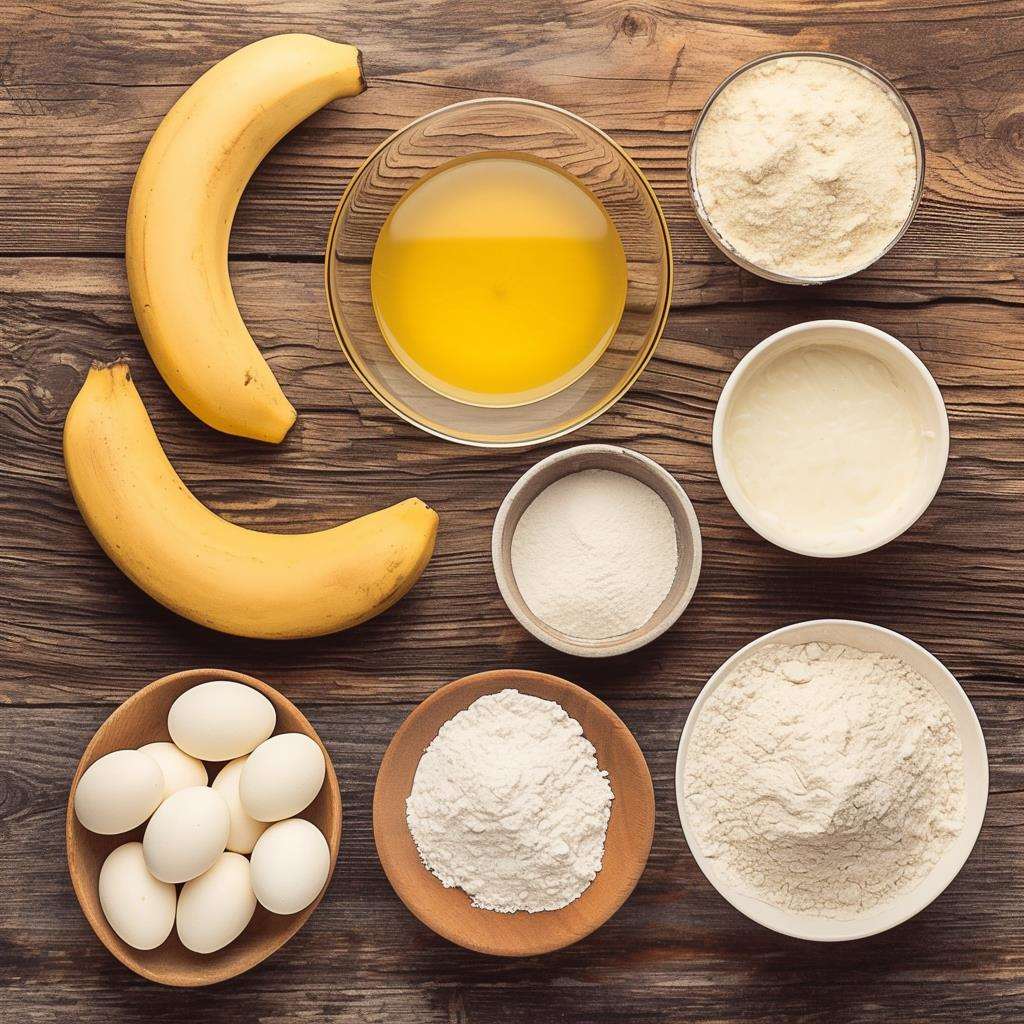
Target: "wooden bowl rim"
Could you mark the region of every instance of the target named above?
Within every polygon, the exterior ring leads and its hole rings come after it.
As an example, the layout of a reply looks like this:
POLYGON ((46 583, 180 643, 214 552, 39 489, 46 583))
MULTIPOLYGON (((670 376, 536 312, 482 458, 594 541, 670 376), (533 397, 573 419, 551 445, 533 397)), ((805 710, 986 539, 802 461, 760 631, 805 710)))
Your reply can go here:
MULTIPOLYGON (((391 885, 407 909, 426 926, 445 939, 475 952, 504 957, 528 957, 556 951, 584 939, 606 923, 630 897, 645 869, 653 841, 655 818, 655 805, 653 784, 645 756, 628 727, 608 705, 584 688, 560 677, 530 670, 509 668, 475 673, 447 683, 423 700, 406 718, 393 737, 382 759, 375 786, 373 804, 373 831, 378 857, 391 885), (389 800, 400 799, 404 806, 408 791, 391 798, 385 793, 394 762, 414 724, 430 714, 454 692, 482 685, 487 689, 475 698, 510 687, 549 700, 552 694, 534 692, 537 683, 574 697, 595 711, 612 725, 615 739, 624 746, 626 755, 641 779, 642 825, 640 831, 633 833, 632 854, 623 876, 624 882, 586 927, 550 942, 536 942, 528 948, 511 948, 502 942, 482 943, 465 940, 445 918, 423 913, 411 889, 401 879, 397 864, 406 858, 393 849, 395 841, 384 825, 384 809, 389 800)), ((530 914, 519 912, 509 915, 486 911, 478 913, 495 913, 496 919, 507 921, 519 918, 553 919, 577 906, 578 900, 559 910, 530 914)), ((441 883, 423 864, 417 853, 415 860, 421 874, 420 884, 441 887, 441 883)), ((609 774, 615 796, 611 813, 622 812, 621 790, 616 789, 614 776, 609 774)), ((443 889, 445 893, 456 894, 470 907, 469 896, 462 889, 443 889)), ((458 711, 454 711, 437 721, 438 729, 458 711)), ((399 842, 413 842, 407 828, 405 835, 399 842)), ((586 898, 589 888, 578 899, 586 898)))
POLYGON ((339 853, 343 810, 337 777, 330 754, 318 733, 298 707, 278 690, 257 678, 234 670, 215 668, 194 668, 168 674, 146 684, 114 709, 94 732, 79 761, 70 786, 66 807, 65 838, 68 871, 79 906, 93 931, 108 951, 126 967, 147 980, 170 987, 196 988, 214 984, 236 977, 257 966, 279 950, 296 935, 319 905, 330 886, 339 853), (229 971, 216 970, 217 953, 208 954, 210 969, 199 979, 149 968, 133 955, 148 951, 135 951, 118 937, 103 916, 87 909, 86 900, 90 894, 86 888, 92 884, 78 863, 78 849, 74 834, 74 798, 80 778, 96 758, 95 753, 101 735, 116 717, 145 701, 161 688, 194 679, 193 685, 219 679, 239 682, 258 690, 273 702, 278 701, 293 715, 322 749, 328 769, 324 778, 328 793, 329 835, 325 836, 329 844, 330 858, 328 876, 321 891, 309 906, 295 915, 281 916, 285 926, 281 938, 270 942, 243 966, 229 971), (330 811, 331 806, 337 808, 336 814, 330 811))

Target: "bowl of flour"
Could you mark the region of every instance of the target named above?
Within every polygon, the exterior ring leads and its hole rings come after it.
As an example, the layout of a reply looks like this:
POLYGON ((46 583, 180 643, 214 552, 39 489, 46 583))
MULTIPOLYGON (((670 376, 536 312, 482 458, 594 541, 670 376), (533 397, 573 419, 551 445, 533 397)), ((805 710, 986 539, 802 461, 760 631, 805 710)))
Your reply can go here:
POLYGON ((718 87, 704 106, 692 130, 689 163, 690 190, 698 220, 716 246, 740 266, 764 278, 783 283, 807 285, 835 280, 865 269, 891 249, 907 230, 917 209, 923 187, 925 162, 922 132, 909 106, 887 78, 855 60, 824 52, 786 52, 759 58, 739 68, 718 87))
POLYGON ((659 464, 640 453, 614 445, 590 444, 559 451, 538 462, 517 481, 501 504, 492 530, 492 562, 501 595, 518 622, 538 639, 559 651, 581 657, 610 657, 634 651, 658 638, 678 620, 695 593, 701 569, 702 544, 699 524, 692 504, 679 482, 659 464))
POLYGON ((655 815, 653 783, 644 755, 626 725, 601 700, 565 679, 526 670, 504 669, 471 675, 442 687, 417 706, 395 734, 381 762, 373 797, 373 834, 381 864, 397 895, 417 918, 441 936, 470 950, 497 956, 536 956, 576 943, 604 924, 627 900, 643 873, 652 844, 655 815))
POLYGON ((864 938, 892 928, 921 911, 947 888, 965 863, 980 833, 988 797, 988 762, 983 734, 969 699, 949 671, 924 648, 896 632, 866 623, 846 620, 816 620, 781 628, 754 641, 729 658, 709 680, 691 709, 680 742, 676 770, 677 804, 686 841, 701 871, 724 898, 749 918, 782 934, 821 942, 864 938))

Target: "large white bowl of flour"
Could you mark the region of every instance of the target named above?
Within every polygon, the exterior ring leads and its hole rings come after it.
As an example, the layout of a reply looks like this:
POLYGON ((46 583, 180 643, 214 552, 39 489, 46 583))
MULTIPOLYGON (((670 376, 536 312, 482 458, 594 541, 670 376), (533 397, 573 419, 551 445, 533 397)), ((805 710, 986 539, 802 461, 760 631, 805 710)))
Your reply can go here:
MULTIPOLYGON (((815 941, 842 941, 866 937, 896 926, 921 911, 947 888, 968 858, 980 832, 988 797, 988 763, 984 737, 971 703, 951 673, 927 650, 895 631, 853 620, 821 619, 792 625, 761 636, 728 659, 707 682, 691 709, 680 740, 676 770, 677 803, 684 834, 699 868, 724 898, 749 918, 782 934, 815 941), (891 695, 879 686, 878 671, 871 675, 874 700, 884 713, 865 716, 865 706, 844 708, 844 702, 815 702, 794 692, 792 720, 775 710, 786 738, 764 731, 746 736, 733 725, 745 702, 771 684, 766 668, 781 646, 795 648, 817 643, 828 658, 837 654, 834 644, 901 662, 909 669, 906 678, 893 678, 891 695), (955 793, 962 818, 950 819, 949 837, 928 835, 929 848, 920 831, 933 828, 935 817, 920 805, 926 792, 953 798, 944 773, 958 777, 961 755, 963 790, 955 793), (849 830, 851 806, 862 822, 876 812, 887 817, 891 828, 869 835, 871 848, 849 830), (911 786, 897 759, 886 769, 886 760, 905 742, 907 762, 930 773, 911 786), (912 876, 917 856, 923 873, 913 884, 887 890, 885 865, 891 865, 893 876, 912 876), (744 796, 777 786, 780 797, 748 810, 744 796), (931 692, 907 695, 915 675, 928 684, 938 699, 930 709, 931 692), (709 750, 707 727, 718 715, 725 728, 709 750), (892 821, 908 821, 906 841, 893 843, 892 821), (820 750, 819 767, 807 778, 807 758, 820 750), (838 853, 834 865, 822 870, 822 850, 838 853), (747 759, 746 775, 765 775, 759 782, 734 774, 747 759), (873 719, 870 738, 851 732, 851 725, 862 730, 873 719), (730 801, 730 772, 741 799, 730 801), (835 817, 831 826, 822 833, 822 814, 835 817), (835 790, 843 798, 821 811, 835 790), (802 814, 807 814, 807 837, 800 835, 802 814), (829 742, 839 744, 828 761, 829 742), (859 753, 848 758, 847 743, 859 753), (830 873, 837 884, 823 884, 830 873), (866 756, 877 747, 877 759, 866 756)), ((800 686, 807 666, 796 660, 785 664, 792 682, 800 686)), ((837 671, 832 671, 829 685, 836 686, 837 671)))

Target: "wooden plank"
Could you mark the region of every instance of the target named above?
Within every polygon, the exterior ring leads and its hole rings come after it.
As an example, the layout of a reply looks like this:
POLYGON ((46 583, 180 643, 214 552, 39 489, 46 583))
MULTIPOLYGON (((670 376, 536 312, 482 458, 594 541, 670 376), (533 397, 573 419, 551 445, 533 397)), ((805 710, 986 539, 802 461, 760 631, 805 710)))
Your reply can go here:
POLYGON ((876 293, 903 297, 903 303, 853 303, 847 293, 823 310, 814 292, 793 302, 715 300, 737 283, 732 274, 705 290, 707 301, 674 314, 656 358, 625 401, 567 442, 521 453, 474 451, 428 437, 385 411, 360 385, 338 349, 324 306, 319 266, 237 262, 232 268, 242 309, 300 416, 292 435, 278 450, 209 431, 176 404, 153 369, 135 332, 120 260, 35 260, 0 263, 0 286, 14 315, 4 324, 0 409, 5 425, 2 560, 7 570, 1 699, 11 702, 121 701, 142 683, 176 668, 210 664, 272 674, 302 699, 330 691, 385 702, 423 695, 441 681, 484 668, 518 664, 569 676, 616 697, 634 694, 641 679, 643 696, 692 695, 715 667, 744 642, 778 625, 825 615, 861 618, 899 629, 930 647, 977 694, 1005 693, 1024 667, 1020 620, 1022 539, 1017 528, 1024 489, 1024 348, 1021 328, 1007 322, 1007 307, 1019 301, 915 300, 920 283, 876 293), (350 633, 302 644, 255 643, 217 636, 163 611, 131 585, 94 545, 67 493, 59 444, 62 420, 91 360, 127 355, 169 456, 200 497, 237 523, 285 532, 326 526, 416 493, 440 511, 438 553, 423 580, 394 611, 350 633), (710 454, 710 428, 715 401, 729 371, 751 344, 777 328, 822 315, 864 319, 901 337, 925 359, 945 393, 953 435, 950 466, 938 498, 918 526, 885 550, 823 567, 775 549, 745 527, 722 494, 710 454), (590 439, 630 444, 676 473, 695 503, 705 538, 705 564, 696 599, 679 624, 653 647, 610 663, 579 663, 539 645, 514 622, 498 594, 489 559, 489 533, 498 504, 517 477, 547 451, 590 439), (134 651, 130 659, 112 657, 111 644, 134 651))
POLYGON ((1024 173, 1022 169, 1024 2, 733 0, 524 0, 520 3, 253 0, 234 5, 172 0, 8 0, 0 16, 0 588, 0 864, 12 866, 0 929, 0 1018, 22 1021, 341 1020, 385 1024, 583 1022, 590 1024, 837 1022, 1014 1024, 1024 1018, 1021 849, 1024 820, 1021 500, 1024 496, 1024 173), (610 132, 641 164, 665 205, 677 260, 672 316, 657 356, 623 403, 569 440, 521 454, 468 450, 427 437, 389 414, 364 390, 340 354, 325 310, 321 263, 327 227, 343 186, 369 150, 412 117, 454 101, 502 92, 566 105, 610 132), (989 745, 993 789, 979 847, 947 894, 912 921, 885 935, 839 948, 790 941, 747 922, 714 893, 693 862, 679 829, 673 786, 675 748, 690 704, 709 674, 741 644, 780 624, 823 615, 858 617, 893 627, 924 643, 956 673, 976 705, 989 745), (166 992, 127 973, 96 943, 76 907, 64 867, 62 822, 68 779, 89 736, 117 702, 162 673, 206 663, 250 671, 279 686, 305 709, 330 746, 346 802, 342 855, 329 897, 300 937, 258 971, 210 991, 166 992), (394 896, 376 861, 370 825, 373 782, 384 747, 414 703, 452 677, 508 664, 572 677, 612 703, 637 736, 653 770, 658 818, 650 865, 631 901, 584 944, 532 962, 489 960, 452 947, 415 922, 394 896), (305 30, 363 45, 371 88, 362 96, 330 105, 286 138, 258 171, 238 210, 231 268, 242 310, 300 417, 279 450, 212 433, 179 406, 154 371, 137 336, 123 278, 123 221, 132 178, 150 133, 185 87, 226 52, 268 33, 305 30), (320 527, 417 493, 441 512, 439 552, 420 585, 390 613, 352 632, 305 643, 255 643, 213 635, 162 610, 127 582, 90 539, 65 486, 60 448, 61 422, 91 360, 127 355, 170 458, 202 499, 237 523, 287 531, 320 527), (831 315, 866 321, 896 334, 924 358, 945 393, 952 429, 951 465, 936 501, 915 529, 883 551, 825 566, 775 550, 742 525, 718 485, 709 444, 714 403, 730 370, 755 341, 788 324, 831 315), (737 270, 714 249, 694 219, 686 188, 687 135, 706 96, 737 65, 764 52, 825 48, 861 59, 893 77, 921 119, 929 153, 924 201, 912 229, 892 254, 853 280, 812 290, 783 289, 737 270), (621 442, 654 457, 681 479, 697 508, 705 541, 704 572, 692 608, 652 647, 609 663, 579 662, 546 649, 517 626, 499 597, 488 558, 491 521, 502 497, 523 470, 553 449, 588 440, 621 442))
POLYGON ((674 805, 674 759, 689 700, 624 700, 615 704, 645 752, 656 784, 657 826, 649 865, 633 897, 605 927, 575 946, 548 957, 522 961, 486 958, 452 946, 419 924, 398 901, 379 867, 372 838, 370 807, 376 770, 386 745, 412 704, 384 707, 332 694, 330 703, 303 707, 328 744, 339 777, 345 811, 342 850, 330 892, 305 929, 275 957, 240 980, 191 994, 161 990, 129 974, 100 947, 79 912, 53 837, 60 837, 68 782, 83 747, 105 713, 102 708, 7 708, 0 711, 0 749, 19 751, 18 764, 4 768, 5 810, 0 837, 11 863, 18 864, 18 884, 9 888, 0 933, 5 998, 18 1008, 18 1022, 51 1021, 70 1011, 78 1022, 138 1019, 172 1022, 201 1013, 203 1019, 270 1018, 294 1022, 324 1015, 329 1019, 427 1024, 453 1021, 606 1021, 624 1024, 661 1020, 770 1022, 795 1019, 877 1021, 1013 1021, 1024 1012, 1019 953, 1024 943, 1024 878, 1015 866, 1024 827, 1024 775, 1018 755, 1024 740, 1022 699, 985 698, 975 701, 990 748, 993 793, 981 839, 968 864, 946 894, 912 921, 882 936, 836 949, 780 937, 744 919, 712 890, 687 850, 674 805), (805 1014, 811 985, 816 1017, 805 1014))
POLYGON ((74 0, 58 3, 9 3, 0 32, 0 211, 6 229, 0 253, 122 252, 125 211, 132 178, 149 136, 179 94, 211 63, 242 44, 274 31, 305 30, 356 42, 364 48, 371 88, 361 97, 332 104, 291 135, 257 173, 239 211, 232 246, 241 255, 272 254, 310 257, 321 254, 331 216, 345 182, 371 148, 409 119, 450 102, 487 94, 519 94, 572 108, 614 135, 643 166, 665 205, 681 255, 707 261, 712 247, 693 219, 685 186, 687 133, 713 86, 748 58, 783 49, 829 49, 859 58, 887 73, 902 88, 922 123, 928 147, 927 189, 919 217, 897 251, 903 258, 952 259, 971 268, 978 259, 1021 257, 1019 141, 1024 87, 1019 74, 1024 10, 1015 2, 917 6, 910 11, 878 3, 817 4, 777 3, 763 11, 748 3, 669 5, 581 0, 519 4, 514 17, 479 17, 472 4, 456 7, 442 0, 412 5, 336 4, 306 0, 251 4, 244 18, 232 8, 180 2, 140 5, 127 0, 74 0), (912 47, 905 44, 908 22, 919 26, 912 47))

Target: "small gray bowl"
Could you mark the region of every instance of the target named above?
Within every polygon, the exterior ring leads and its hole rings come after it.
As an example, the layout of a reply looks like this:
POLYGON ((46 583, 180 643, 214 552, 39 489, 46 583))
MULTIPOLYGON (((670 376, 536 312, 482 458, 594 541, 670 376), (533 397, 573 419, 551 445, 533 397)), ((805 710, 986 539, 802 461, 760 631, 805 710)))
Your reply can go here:
POLYGON ((651 459, 634 451, 613 445, 595 444, 570 448, 547 457, 528 470, 511 489, 499 508, 492 533, 492 560, 500 592, 513 615, 528 632, 554 649, 580 657, 609 657, 634 651, 658 637, 674 624, 691 600, 699 578, 702 556, 701 534, 694 509, 684 490, 672 475, 651 459), (539 494, 558 479, 587 469, 602 469, 631 476, 655 491, 667 505, 675 521, 678 555, 676 576, 668 595, 648 622, 629 633, 599 640, 586 640, 570 636, 547 625, 529 609, 516 583, 511 564, 512 537, 525 510, 539 494))

